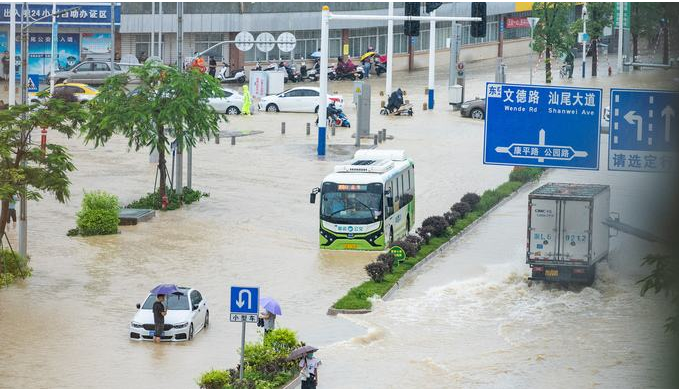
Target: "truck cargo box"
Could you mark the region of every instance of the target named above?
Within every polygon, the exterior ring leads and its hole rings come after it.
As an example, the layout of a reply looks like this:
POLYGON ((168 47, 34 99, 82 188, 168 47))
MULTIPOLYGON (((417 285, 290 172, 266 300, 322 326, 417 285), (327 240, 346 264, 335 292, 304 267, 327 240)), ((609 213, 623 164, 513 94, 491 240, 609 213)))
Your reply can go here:
POLYGON ((602 222, 609 216, 610 187, 606 185, 585 184, 549 183, 529 193, 527 244, 527 262, 533 269, 533 274, 544 274, 546 279, 571 280, 571 275, 594 278, 589 268, 608 254, 609 242, 609 227, 602 222), (563 270, 569 267, 579 267, 580 269, 563 270))

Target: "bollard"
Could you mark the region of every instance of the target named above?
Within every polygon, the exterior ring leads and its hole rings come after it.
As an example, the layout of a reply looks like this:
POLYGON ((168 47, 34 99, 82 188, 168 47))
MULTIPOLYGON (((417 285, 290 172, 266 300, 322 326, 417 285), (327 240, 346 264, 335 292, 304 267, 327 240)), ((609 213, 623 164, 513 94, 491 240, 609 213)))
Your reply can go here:
POLYGON ((380 91, 379 94, 379 96, 384 96, 384 91, 380 91))
POLYGON ((336 126, 337 125, 333 122, 331 126, 331 135, 334 136, 335 136, 336 126))
POLYGON ((402 90, 404 96, 407 96, 407 91, 406 90, 402 90))
POLYGON ((358 148, 362 147, 361 146, 361 139, 359 135, 357 133, 356 135, 355 146, 358 148))
POLYGON ((424 88, 424 92, 425 96, 428 96, 429 92, 429 88, 424 88))
POLYGON ((426 101, 424 104, 423 102, 423 107, 422 109, 426 111, 428 109, 426 101))
POLYGON ((378 144, 378 139, 379 137, 376 133, 374 136, 374 145, 377 146, 378 144))
POLYGON ((309 136, 310 134, 310 123, 306 123, 306 135, 309 136))
POLYGON ((376 135, 378 143, 382 143, 383 141, 383 137, 382 130, 378 130, 378 133, 376 135))
POLYGON ((383 99, 380 103, 381 108, 384 108, 385 106, 385 102, 383 99))
POLYGON ((231 144, 232 146, 236 144, 236 138, 237 137, 233 136, 231 138, 231 144))
POLYGON ((404 102, 406 105, 411 103, 410 102, 409 100, 408 100, 404 100, 404 102))
POLYGON ((215 144, 220 144, 220 135, 218 132, 215 136, 215 144))
POLYGON ((383 134, 383 140, 386 141, 387 139, 387 129, 385 128, 382 130, 383 134))
POLYGON ((281 122, 281 134, 284 135, 285 133, 285 122, 281 122))

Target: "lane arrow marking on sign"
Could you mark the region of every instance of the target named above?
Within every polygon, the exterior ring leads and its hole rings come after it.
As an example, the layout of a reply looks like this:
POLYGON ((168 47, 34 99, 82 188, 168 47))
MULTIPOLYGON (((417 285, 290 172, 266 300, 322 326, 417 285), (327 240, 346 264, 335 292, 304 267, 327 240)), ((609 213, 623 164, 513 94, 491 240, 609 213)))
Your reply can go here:
POLYGON ((252 298, 250 290, 245 289, 241 289, 239 292, 238 300, 236 301, 236 305, 240 308, 242 308, 245 303, 245 301, 243 301, 243 294, 247 294, 248 297, 247 300, 248 309, 251 309, 252 303, 252 298))
POLYGON ((675 117, 675 112, 673 108, 668 105, 661 111, 661 117, 662 115, 665 119, 665 141, 668 142, 670 141, 670 132, 671 120, 674 115, 675 117))
POLYGON ((624 116, 624 118, 628 123, 633 125, 636 121, 637 127, 637 141, 642 141, 643 119, 640 115, 636 115, 636 111, 628 111, 624 116))

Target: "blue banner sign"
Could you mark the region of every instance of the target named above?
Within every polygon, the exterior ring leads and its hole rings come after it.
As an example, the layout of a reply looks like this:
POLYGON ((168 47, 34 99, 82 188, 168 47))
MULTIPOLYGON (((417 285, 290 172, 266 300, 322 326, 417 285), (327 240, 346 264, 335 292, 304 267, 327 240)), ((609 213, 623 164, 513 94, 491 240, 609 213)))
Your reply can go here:
MULTIPOLYGON (((57 10, 58 14, 57 18, 60 25, 67 25, 70 27, 83 27, 110 26, 111 20, 111 9, 110 5, 106 4, 97 5, 93 4, 57 4, 57 10), (80 7, 78 9, 66 11, 75 7, 80 7)), ((51 3, 40 4, 30 3, 26 9, 25 15, 32 19, 36 19, 51 15, 53 6, 51 3)), ((9 3, 0 4, 0 24, 9 24, 10 20, 11 12, 9 3)), ((114 6, 114 20, 116 25, 120 25, 120 5, 114 6)), ((21 19, 21 15, 23 4, 16 4, 16 19, 18 23, 21 19)), ((44 21, 40 21, 35 25, 51 25, 51 17, 47 17, 44 21)))
POLYGON ((677 119, 676 115, 679 110, 679 93, 667 91, 618 89, 612 88, 611 93, 610 131, 609 142, 609 159, 608 164, 609 170, 656 172, 669 171, 676 167, 676 151, 679 144, 677 130, 677 119))
POLYGON ((599 166, 599 147, 601 104, 601 89, 557 87, 512 84, 486 83, 486 111, 484 145, 484 163, 489 164, 598 170, 599 166))

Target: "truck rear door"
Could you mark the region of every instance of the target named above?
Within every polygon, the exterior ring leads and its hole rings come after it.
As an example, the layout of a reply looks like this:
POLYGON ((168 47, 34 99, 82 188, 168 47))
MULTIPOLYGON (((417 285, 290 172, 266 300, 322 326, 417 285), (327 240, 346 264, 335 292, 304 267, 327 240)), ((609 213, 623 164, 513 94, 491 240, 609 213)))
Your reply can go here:
POLYGON ((564 200, 562 203, 562 209, 560 253, 560 259, 567 262, 580 261, 589 262, 590 230, 590 201, 584 201, 564 200))
POLYGON ((528 261, 551 261, 556 260, 557 250, 557 245, 558 201, 545 199, 531 199, 529 203, 530 211, 530 215, 528 237, 529 241, 528 248, 528 261))

